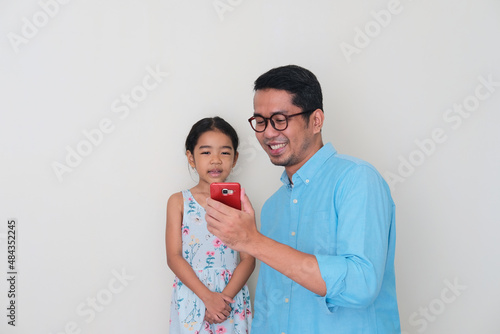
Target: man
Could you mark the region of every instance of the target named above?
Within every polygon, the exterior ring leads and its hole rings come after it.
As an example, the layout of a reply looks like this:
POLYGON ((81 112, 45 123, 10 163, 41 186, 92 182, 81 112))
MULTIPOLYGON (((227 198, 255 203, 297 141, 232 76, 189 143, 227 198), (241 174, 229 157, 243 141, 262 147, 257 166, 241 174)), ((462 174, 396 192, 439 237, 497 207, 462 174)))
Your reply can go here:
POLYGON ((394 264, 395 240, 395 210, 388 186, 373 166, 361 160, 337 153, 331 144, 323 145, 321 132, 324 120, 321 87, 313 73, 299 66, 291 65, 273 69, 262 75, 255 81, 254 114, 249 120, 259 142, 274 164, 285 168, 281 178, 283 185, 264 204, 261 214, 261 232, 256 229, 254 211, 247 197, 242 195, 242 211, 238 211, 212 200, 207 200, 207 221, 209 230, 230 247, 250 254, 262 262, 260 269, 255 299, 255 315, 252 327, 252 334, 283 333, 287 334, 320 333, 338 333, 345 334, 376 333, 383 334, 400 333, 400 327, 396 296, 394 264))

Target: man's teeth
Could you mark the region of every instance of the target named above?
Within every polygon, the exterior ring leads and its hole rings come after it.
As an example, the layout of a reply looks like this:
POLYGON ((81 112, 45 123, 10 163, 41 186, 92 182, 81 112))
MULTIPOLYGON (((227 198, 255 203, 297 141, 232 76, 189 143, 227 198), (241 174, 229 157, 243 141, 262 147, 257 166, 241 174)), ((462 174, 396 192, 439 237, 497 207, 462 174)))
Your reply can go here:
POLYGON ((281 144, 271 145, 270 146, 272 150, 275 150, 281 148, 287 145, 284 143, 281 144))

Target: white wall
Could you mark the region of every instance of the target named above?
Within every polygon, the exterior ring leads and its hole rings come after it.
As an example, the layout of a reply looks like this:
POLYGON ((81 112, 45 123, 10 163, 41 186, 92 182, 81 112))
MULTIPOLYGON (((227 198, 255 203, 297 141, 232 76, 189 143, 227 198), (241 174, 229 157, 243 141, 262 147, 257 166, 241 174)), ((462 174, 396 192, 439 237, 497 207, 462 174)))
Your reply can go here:
MULTIPOLYGON (((371 161, 393 185, 393 196, 397 205, 397 284, 402 328, 405 333, 498 333, 499 290, 498 204, 500 200, 499 116, 500 94, 500 1, 488 0, 314 1, 285 0, 109 1, 4 0, 0 2, 0 144, 0 247, 1 277, 7 277, 8 219, 17 219, 16 328, 7 324, 9 284, 5 278, 0 279, 1 333, 167 333, 172 274, 166 265, 164 247, 165 204, 169 194, 194 185, 183 153, 183 142, 192 123, 205 116, 221 115, 236 127, 242 139, 240 166, 233 179, 244 184, 258 212, 265 199, 279 186, 280 168, 272 166, 257 144, 246 120, 252 113, 252 82, 262 73, 275 66, 293 63, 313 70, 324 87, 326 122, 323 134, 341 152, 371 161), (70 149, 86 154, 80 160, 67 156, 70 149), (93 145, 83 132, 93 135, 93 145)), ((256 272, 249 283, 254 291, 256 272)))

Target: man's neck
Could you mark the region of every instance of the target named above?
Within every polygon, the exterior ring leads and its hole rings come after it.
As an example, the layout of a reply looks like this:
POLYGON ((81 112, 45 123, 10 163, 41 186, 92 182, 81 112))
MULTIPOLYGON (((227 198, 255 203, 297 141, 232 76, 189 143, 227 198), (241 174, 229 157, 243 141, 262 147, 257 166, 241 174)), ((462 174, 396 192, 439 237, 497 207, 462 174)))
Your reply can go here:
POLYGON ((285 169, 286 172, 291 185, 293 185, 292 179, 294 174, 308 161, 324 146, 322 140, 320 140, 317 144, 312 147, 308 156, 299 164, 298 164, 291 166, 286 166, 285 169))

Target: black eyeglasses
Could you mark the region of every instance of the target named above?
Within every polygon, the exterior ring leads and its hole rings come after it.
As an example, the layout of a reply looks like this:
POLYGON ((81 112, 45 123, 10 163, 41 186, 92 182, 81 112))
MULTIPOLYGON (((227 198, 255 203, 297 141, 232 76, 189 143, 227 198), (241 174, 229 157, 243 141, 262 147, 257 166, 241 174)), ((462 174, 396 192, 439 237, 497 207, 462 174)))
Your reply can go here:
POLYGON ((273 114, 271 117, 267 118, 259 115, 253 116, 250 118, 248 120, 251 126, 254 131, 259 133, 265 131, 267 127, 269 121, 274 129, 278 131, 282 131, 286 129, 288 125, 288 119, 296 116, 314 112, 314 110, 310 111, 306 111, 299 113, 291 115, 287 115, 280 113, 273 114))

